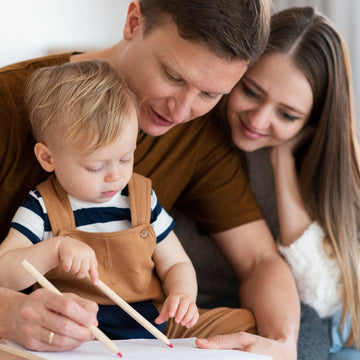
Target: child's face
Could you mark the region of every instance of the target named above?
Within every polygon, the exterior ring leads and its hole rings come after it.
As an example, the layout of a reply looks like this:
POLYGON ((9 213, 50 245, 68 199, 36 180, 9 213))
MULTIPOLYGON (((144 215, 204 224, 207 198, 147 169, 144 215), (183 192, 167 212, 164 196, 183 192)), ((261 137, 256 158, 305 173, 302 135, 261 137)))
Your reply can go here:
POLYGON ((122 135, 116 142, 96 150, 89 154, 88 149, 78 150, 62 149, 53 154, 53 162, 57 179, 67 193, 76 198, 85 201, 97 203, 102 203, 109 200, 126 186, 130 179, 133 171, 133 162, 137 136, 138 132, 138 125, 135 111, 124 127, 122 135))

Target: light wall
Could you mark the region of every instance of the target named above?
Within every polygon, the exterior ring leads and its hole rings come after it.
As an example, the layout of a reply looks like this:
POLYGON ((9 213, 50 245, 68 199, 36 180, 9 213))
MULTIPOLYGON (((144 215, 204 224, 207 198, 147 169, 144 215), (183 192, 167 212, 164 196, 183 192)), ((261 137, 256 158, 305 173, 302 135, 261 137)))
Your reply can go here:
MULTIPOLYGON (((128 7, 132 0, 1 0, 0 7, 0 67, 15 62, 44 55, 63 50, 73 50, 84 51, 108 47, 118 42, 121 38, 128 7)), ((360 23, 358 16, 360 9, 360 0, 273 0, 274 11, 290 6, 314 5, 324 12, 336 25, 349 47, 353 70, 354 84, 358 114, 360 110, 360 23)))
POLYGON ((89 49, 100 49, 117 43, 121 39, 128 6, 131 0, 1 0, 0 7, 0 66, 31 58, 45 55, 52 52, 64 49, 85 51, 89 49))

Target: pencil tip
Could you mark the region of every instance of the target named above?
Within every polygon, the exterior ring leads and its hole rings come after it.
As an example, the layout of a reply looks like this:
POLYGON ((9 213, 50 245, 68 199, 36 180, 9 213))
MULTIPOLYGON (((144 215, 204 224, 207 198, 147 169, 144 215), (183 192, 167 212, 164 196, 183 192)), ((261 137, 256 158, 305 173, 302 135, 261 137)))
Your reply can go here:
POLYGON ((119 352, 116 354, 120 357, 122 357, 122 354, 119 352))
POLYGON ((170 343, 167 345, 171 348, 173 348, 173 344, 171 343, 170 343))

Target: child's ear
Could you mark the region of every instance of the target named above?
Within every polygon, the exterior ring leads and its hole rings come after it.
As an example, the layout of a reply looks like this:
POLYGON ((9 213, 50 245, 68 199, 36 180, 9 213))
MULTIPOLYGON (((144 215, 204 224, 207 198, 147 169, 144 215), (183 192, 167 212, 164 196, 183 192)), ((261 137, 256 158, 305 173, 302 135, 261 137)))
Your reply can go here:
POLYGON ((35 144, 34 151, 36 157, 38 161, 42 167, 45 171, 50 172, 54 171, 53 157, 51 151, 46 144, 42 143, 43 142, 39 142, 35 144))

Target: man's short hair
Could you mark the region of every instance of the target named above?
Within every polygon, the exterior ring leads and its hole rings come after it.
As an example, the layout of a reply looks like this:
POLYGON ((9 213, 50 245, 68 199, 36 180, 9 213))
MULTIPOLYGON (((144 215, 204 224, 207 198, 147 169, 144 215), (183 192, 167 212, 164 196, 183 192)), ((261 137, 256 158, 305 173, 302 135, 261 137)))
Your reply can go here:
POLYGON ((145 35, 158 26, 165 24, 171 19, 177 27, 179 35, 186 40, 202 43, 216 53, 219 57, 231 60, 241 59, 252 62, 264 49, 268 40, 271 9, 269 0, 140 0, 140 8, 145 20, 145 26, 144 31, 145 35))

